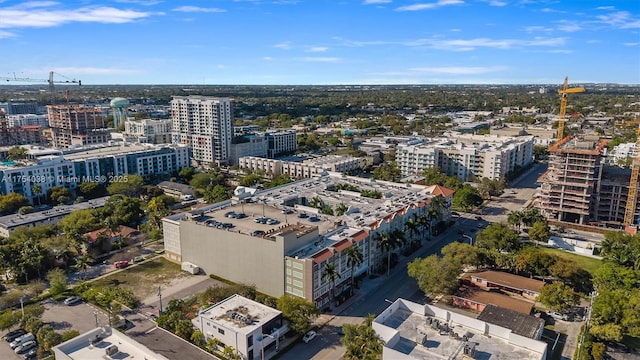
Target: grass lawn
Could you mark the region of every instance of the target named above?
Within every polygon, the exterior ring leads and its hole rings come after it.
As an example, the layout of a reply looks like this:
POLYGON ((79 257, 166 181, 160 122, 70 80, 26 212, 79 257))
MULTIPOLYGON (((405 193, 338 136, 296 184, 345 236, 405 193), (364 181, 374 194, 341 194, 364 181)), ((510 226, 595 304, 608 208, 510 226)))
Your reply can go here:
POLYGON ((575 262, 581 268, 587 271, 592 275, 602 266, 603 262, 600 260, 567 252, 563 250, 551 248, 541 247, 540 249, 545 252, 556 255, 562 259, 571 260, 575 262))
POLYGON ((180 269, 180 265, 169 262, 162 257, 158 257, 154 259, 134 266, 130 266, 124 270, 101 279, 94 282, 95 286, 118 286, 133 291, 134 295, 141 301, 155 293, 159 285, 167 285, 176 279, 189 275, 180 269))

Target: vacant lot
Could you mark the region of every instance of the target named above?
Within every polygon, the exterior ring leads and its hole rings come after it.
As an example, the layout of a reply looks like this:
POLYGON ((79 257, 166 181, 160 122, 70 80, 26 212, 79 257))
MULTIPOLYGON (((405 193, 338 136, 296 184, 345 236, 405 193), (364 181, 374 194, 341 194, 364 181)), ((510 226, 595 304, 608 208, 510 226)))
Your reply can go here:
POLYGON ((186 272, 181 271, 180 266, 170 262, 161 257, 158 257, 154 259, 140 264, 132 265, 125 269, 112 274, 94 282, 98 286, 119 286, 132 291, 138 300, 142 300, 153 294, 157 291, 158 286, 166 287, 170 283, 188 275, 186 272))
POLYGON ((560 258, 573 261, 581 268, 587 271, 592 275, 601 267, 603 263, 601 260, 575 254, 562 250, 550 248, 540 248, 545 252, 556 255, 560 258))

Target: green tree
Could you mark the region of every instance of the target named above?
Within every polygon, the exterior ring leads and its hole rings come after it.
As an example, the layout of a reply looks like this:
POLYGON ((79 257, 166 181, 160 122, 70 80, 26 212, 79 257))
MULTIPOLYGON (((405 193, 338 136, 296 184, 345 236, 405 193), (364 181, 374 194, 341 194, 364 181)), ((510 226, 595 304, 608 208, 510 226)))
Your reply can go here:
POLYGON ((393 233, 384 231, 385 232, 376 233, 375 238, 376 243, 378 248, 382 250, 382 252, 387 254, 387 276, 390 272, 391 262, 391 255, 394 249, 398 247, 399 245, 398 239, 391 234, 393 233))
POLYGON ((341 342, 346 347, 344 358, 346 360, 382 360, 383 342, 372 327, 374 316, 370 314, 366 317, 364 323, 359 325, 353 324, 347 324, 343 325, 344 336, 342 337, 341 342))
POLYGON ((107 195, 105 187, 101 184, 97 182, 83 182, 78 185, 78 191, 84 198, 88 199, 92 199, 107 195))
POLYGON ((67 330, 62 333, 62 342, 64 342, 76 337, 80 335, 79 331, 74 329, 70 329, 72 330, 67 330))
POLYGON ((540 221, 536 221, 529 229, 528 234, 531 240, 537 243, 547 243, 550 236, 549 227, 546 222, 540 221))
POLYGON ((138 198, 142 193, 144 184, 144 180, 141 176, 133 174, 129 174, 122 178, 112 182, 107 186, 107 190, 110 195, 123 195, 129 197, 133 197, 138 198))
POLYGON ((640 276, 639 272, 632 269, 620 266, 606 261, 594 274, 593 283, 600 291, 601 289, 614 290, 618 289, 625 290, 629 290, 636 286, 637 282, 640 280, 640 276))
POLYGON ((547 306, 555 310, 562 311, 566 310, 573 306, 578 305, 580 299, 579 295, 568 286, 560 282, 554 282, 553 284, 549 284, 543 287, 540 293, 538 300, 547 306))
POLYGON ((190 340, 190 342, 194 344, 199 347, 204 347, 205 345, 205 338, 204 334, 201 331, 197 330, 192 333, 190 340))
POLYGON ((43 192, 42 186, 38 184, 32 184, 31 189, 31 191, 33 195, 37 201, 39 207, 41 204, 41 200, 40 198, 43 192))
POLYGON ((509 252, 517 250, 521 247, 521 244, 518 235, 504 224, 500 223, 492 223, 485 229, 477 233, 476 244, 479 248, 493 249, 499 251, 505 251, 509 252))
POLYGON ((305 299, 285 294, 278 299, 277 304, 277 308, 282 312, 284 317, 291 323, 291 329, 295 331, 296 333, 301 334, 305 333, 309 328, 310 323, 319 315, 319 311, 314 304, 305 300, 305 299))
POLYGON ((512 226, 514 229, 518 229, 519 230, 522 223, 523 212, 519 211, 510 211, 507 215, 507 220, 508 224, 512 226))
POLYGON ((468 185, 464 185, 461 189, 457 190, 453 197, 453 205, 455 208, 467 211, 476 206, 482 204, 482 198, 478 190, 468 185))
POLYGON ((29 205, 27 198, 21 194, 13 193, 15 192, 11 192, 6 195, 0 197, 0 214, 5 215, 12 214, 22 207, 29 205))
POLYGON ((460 265, 454 262, 444 260, 435 255, 424 258, 417 258, 408 264, 408 272, 409 276, 415 279, 418 283, 419 288, 428 296, 442 294, 452 294, 459 288, 458 276, 462 270, 460 265))
POLYGON ((355 244, 354 244, 343 251, 347 258, 347 265, 351 271, 351 289, 353 290, 354 286, 355 286, 354 282, 354 278, 355 270, 362 264, 364 260, 363 255, 359 247, 355 244))
POLYGON ((188 182, 191 180, 196 173, 196 172, 195 168, 191 167, 184 167, 179 171, 178 176, 185 181, 188 182))
POLYGON ((389 162, 385 162, 374 169, 372 177, 377 180, 382 180, 386 181, 399 182, 401 178, 401 172, 398 166, 394 160, 389 162))
POLYGON ((242 186, 251 187, 257 184, 261 181, 261 176, 257 174, 253 173, 252 173, 245 176, 240 180, 239 184, 242 186))
POLYGON ((12 161, 21 160, 25 159, 27 156, 27 149, 24 148, 19 146, 15 146, 11 148, 10 148, 7 153, 7 159, 12 161))
POLYGON ((0 330, 4 331, 12 328, 20 323, 21 315, 22 314, 18 311, 6 310, 0 314, 0 330))
POLYGON ((166 216, 170 214, 169 205, 168 207, 167 202, 165 199, 166 195, 154 197, 147 203, 147 215, 148 221, 152 228, 158 229, 162 228, 162 224, 161 219, 166 216))
POLYGON ((68 285, 68 281, 65 273, 61 269, 58 268, 51 270, 47 273, 47 279, 50 285, 49 293, 53 295, 57 295, 62 293, 67 290, 68 285))
POLYGON ((225 187, 221 185, 215 185, 211 191, 204 194, 204 200, 208 203, 215 203, 223 201, 229 199, 230 197, 225 187))
POLYGON ((338 216, 342 216, 348 209, 347 205, 343 203, 341 203, 336 207, 335 212, 335 214, 338 216))
POLYGON ((443 256, 443 261, 447 262, 451 262, 462 268, 465 266, 475 266, 479 265, 479 254, 478 248, 469 244, 457 242, 454 242, 449 244, 442 248, 441 252, 443 256))
POLYGON ((491 199, 492 196, 499 196, 503 191, 506 185, 503 181, 495 179, 494 180, 484 177, 478 185, 478 190, 482 196, 486 199, 491 199))
POLYGON ((66 204, 71 198, 70 190, 64 187, 54 186, 48 190, 47 195, 50 204, 55 205, 66 204))
POLYGON ((330 301, 333 301, 335 294, 335 282, 340 276, 340 275, 335 264, 331 263, 326 263, 323 269, 322 275, 322 279, 327 281, 331 284, 330 293, 330 301))

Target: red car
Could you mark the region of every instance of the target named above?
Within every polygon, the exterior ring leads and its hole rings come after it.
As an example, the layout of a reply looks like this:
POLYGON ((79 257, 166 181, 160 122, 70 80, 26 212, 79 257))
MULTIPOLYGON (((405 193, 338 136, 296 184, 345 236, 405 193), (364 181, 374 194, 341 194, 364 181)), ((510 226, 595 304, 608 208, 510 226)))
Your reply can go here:
POLYGON ((118 261, 114 263, 114 267, 119 269, 127 267, 129 264, 129 262, 127 261, 118 261))

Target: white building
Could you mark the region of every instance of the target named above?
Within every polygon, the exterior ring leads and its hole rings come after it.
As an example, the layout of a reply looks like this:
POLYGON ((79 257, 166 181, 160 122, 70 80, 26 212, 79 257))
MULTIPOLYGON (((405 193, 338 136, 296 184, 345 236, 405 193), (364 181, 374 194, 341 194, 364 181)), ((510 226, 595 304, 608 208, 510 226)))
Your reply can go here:
POLYGON ((47 114, 37 115, 39 114, 18 114, 16 115, 7 115, 7 127, 37 126, 41 126, 43 128, 49 127, 48 116, 47 114))
POLYGON ((264 352, 278 350, 279 340, 288 330, 288 325, 283 321, 282 312, 236 294, 210 307, 199 312, 198 316, 192 320, 195 327, 204 335, 206 340, 216 337, 221 343, 218 348, 223 350, 225 346, 232 346, 245 360, 264 359, 264 352))
POLYGON ((174 96, 171 102, 172 138, 172 143, 188 145, 191 149, 193 159, 202 165, 208 165, 212 163, 225 166, 229 162, 231 141, 234 133, 234 122, 233 107, 230 99, 202 96, 174 96))
POLYGON ((56 346, 51 349, 54 355, 56 360, 78 360, 101 359, 135 359, 158 360, 169 360, 166 357, 153 351, 124 334, 118 331, 114 331, 111 327, 106 326, 96 328, 73 338, 56 346))
POLYGON ((480 135, 447 133, 445 137, 430 139, 424 143, 415 145, 409 144, 401 144, 397 146, 396 159, 403 176, 410 176, 419 175, 426 169, 430 167, 438 167, 443 172, 450 176, 456 176, 465 182, 475 178, 504 179, 507 174, 530 164, 533 160, 534 136, 506 137, 491 135, 480 135))
POLYGON ((628 158, 632 158, 634 155, 635 147, 636 143, 623 143, 614 147, 612 151, 608 155, 608 159, 610 164, 615 165, 622 161, 626 161, 628 158))
POLYGON ((13 164, 7 163, 0 165, 0 176, 2 180, 0 183, 0 193, 5 194, 12 192, 24 195, 31 201, 38 196, 44 196, 53 187, 64 187, 70 190, 76 189, 77 181, 69 181, 77 178, 73 161, 68 160, 61 156, 52 155, 38 158, 38 160, 28 162, 24 164, 13 164), (39 185, 40 193, 36 193, 39 185))
POLYGON ((415 303, 404 299, 398 299, 374 319, 372 327, 384 344, 382 356, 382 360, 442 359, 461 360, 479 358, 478 355, 485 354, 491 358, 510 360, 545 360, 547 356, 547 343, 539 340, 544 329, 544 320, 527 315, 489 305, 490 310, 497 310, 493 314, 480 314, 485 320, 478 319, 432 305, 415 303), (507 326, 509 321, 512 325, 512 329, 507 326), (501 320, 499 316, 508 317, 501 320))
POLYGON ((265 133, 268 143, 268 157, 273 158, 286 153, 292 153, 296 151, 297 147, 297 135, 296 131, 292 130, 286 131, 269 131, 265 133))
POLYGON ((266 158, 268 153, 268 143, 266 137, 262 134, 253 134, 249 135, 245 135, 240 137, 235 137, 231 145, 230 149, 229 164, 238 164, 240 158, 249 156, 262 158, 266 158))
POLYGON ((294 179, 308 178, 316 176, 326 171, 346 173, 347 172, 363 168, 368 165, 372 164, 373 160, 371 157, 355 157, 348 155, 329 155, 316 158, 308 159, 302 162, 297 162, 271 159, 249 156, 240 158, 238 162, 240 168, 252 172, 261 171, 273 177, 285 174, 294 179))
POLYGON ((171 143, 172 135, 172 119, 161 119, 157 120, 153 119, 133 120, 129 120, 125 121, 125 130, 123 134, 137 138, 139 143, 150 143, 154 144, 171 143))

